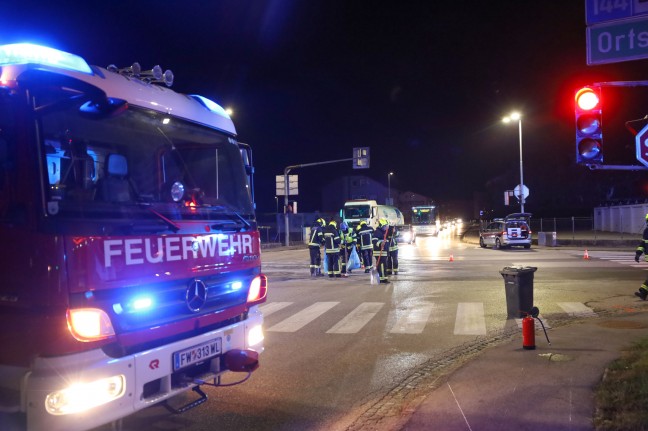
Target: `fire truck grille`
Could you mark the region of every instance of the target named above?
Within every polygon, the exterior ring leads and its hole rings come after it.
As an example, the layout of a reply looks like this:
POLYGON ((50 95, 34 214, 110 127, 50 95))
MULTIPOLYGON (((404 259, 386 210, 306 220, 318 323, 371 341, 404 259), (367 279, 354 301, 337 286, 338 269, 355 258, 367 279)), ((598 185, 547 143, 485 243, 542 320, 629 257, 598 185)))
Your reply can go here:
POLYGON ((71 302, 72 307, 100 307, 108 313, 117 333, 120 334, 158 327, 186 320, 194 317, 211 314, 245 304, 247 299, 249 285, 258 272, 258 268, 224 274, 158 283, 151 285, 96 291, 90 296, 83 294, 73 295, 71 302))

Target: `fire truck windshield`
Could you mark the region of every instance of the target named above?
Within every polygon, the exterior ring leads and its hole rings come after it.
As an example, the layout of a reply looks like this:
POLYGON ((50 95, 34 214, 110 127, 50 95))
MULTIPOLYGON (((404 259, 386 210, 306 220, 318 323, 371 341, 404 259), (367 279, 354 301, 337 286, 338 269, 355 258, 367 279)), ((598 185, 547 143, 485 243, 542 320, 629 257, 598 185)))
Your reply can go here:
POLYGON ((220 224, 244 224, 254 217, 249 187, 239 149, 232 137, 212 129, 155 111, 130 106, 111 110, 110 116, 88 110, 87 100, 61 90, 41 89, 35 92, 34 104, 37 113, 44 184, 43 196, 48 216, 63 219, 119 219, 148 220, 158 218, 165 220, 214 220, 220 224))

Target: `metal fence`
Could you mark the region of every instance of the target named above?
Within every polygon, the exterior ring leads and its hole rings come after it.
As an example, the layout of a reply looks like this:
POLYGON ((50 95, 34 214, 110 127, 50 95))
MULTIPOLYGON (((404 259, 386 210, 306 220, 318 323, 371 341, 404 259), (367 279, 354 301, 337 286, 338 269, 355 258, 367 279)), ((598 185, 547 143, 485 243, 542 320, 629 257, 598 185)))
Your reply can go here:
POLYGON ((594 229, 593 217, 568 217, 558 218, 554 217, 552 218, 543 218, 531 219, 531 228, 533 232, 576 232, 593 231, 594 229))

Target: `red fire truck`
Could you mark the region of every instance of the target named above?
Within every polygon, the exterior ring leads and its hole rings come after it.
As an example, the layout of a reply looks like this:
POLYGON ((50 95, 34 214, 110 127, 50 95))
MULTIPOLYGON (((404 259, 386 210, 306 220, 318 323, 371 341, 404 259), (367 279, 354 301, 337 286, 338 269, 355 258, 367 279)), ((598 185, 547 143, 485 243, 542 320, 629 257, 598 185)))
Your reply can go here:
POLYGON ((206 401, 201 384, 219 385, 226 372, 243 372, 231 381, 244 381, 258 365, 258 355, 263 349, 263 318, 257 306, 266 300, 267 278, 261 271, 259 234, 254 213, 251 148, 236 141, 236 131, 230 117, 219 105, 202 96, 180 94, 169 89, 174 75, 157 67, 143 72, 137 63, 125 68, 89 66, 81 57, 54 49, 28 44, 0 45, 0 385, 0 422, 34 430, 84 430, 114 421, 161 402, 177 413, 206 401), (193 389, 195 401, 180 407, 168 399, 193 389))

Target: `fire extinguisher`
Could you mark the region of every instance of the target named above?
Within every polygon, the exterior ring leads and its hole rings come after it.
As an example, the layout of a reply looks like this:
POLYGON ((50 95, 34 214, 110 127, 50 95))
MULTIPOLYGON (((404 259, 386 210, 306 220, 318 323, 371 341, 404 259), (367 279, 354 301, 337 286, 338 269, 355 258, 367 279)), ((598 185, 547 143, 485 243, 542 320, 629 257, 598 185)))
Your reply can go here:
POLYGON ((534 319, 531 315, 527 314, 522 320, 522 330, 523 348, 527 350, 532 350, 536 348, 535 341, 535 324, 534 319))
POLYGON ((522 327, 523 349, 532 350, 536 348, 535 343, 535 324, 534 319, 537 319, 540 323, 542 327, 546 337, 548 344, 551 345, 546 330, 542 321, 539 317, 539 308, 534 306, 526 316, 522 320, 522 327))

